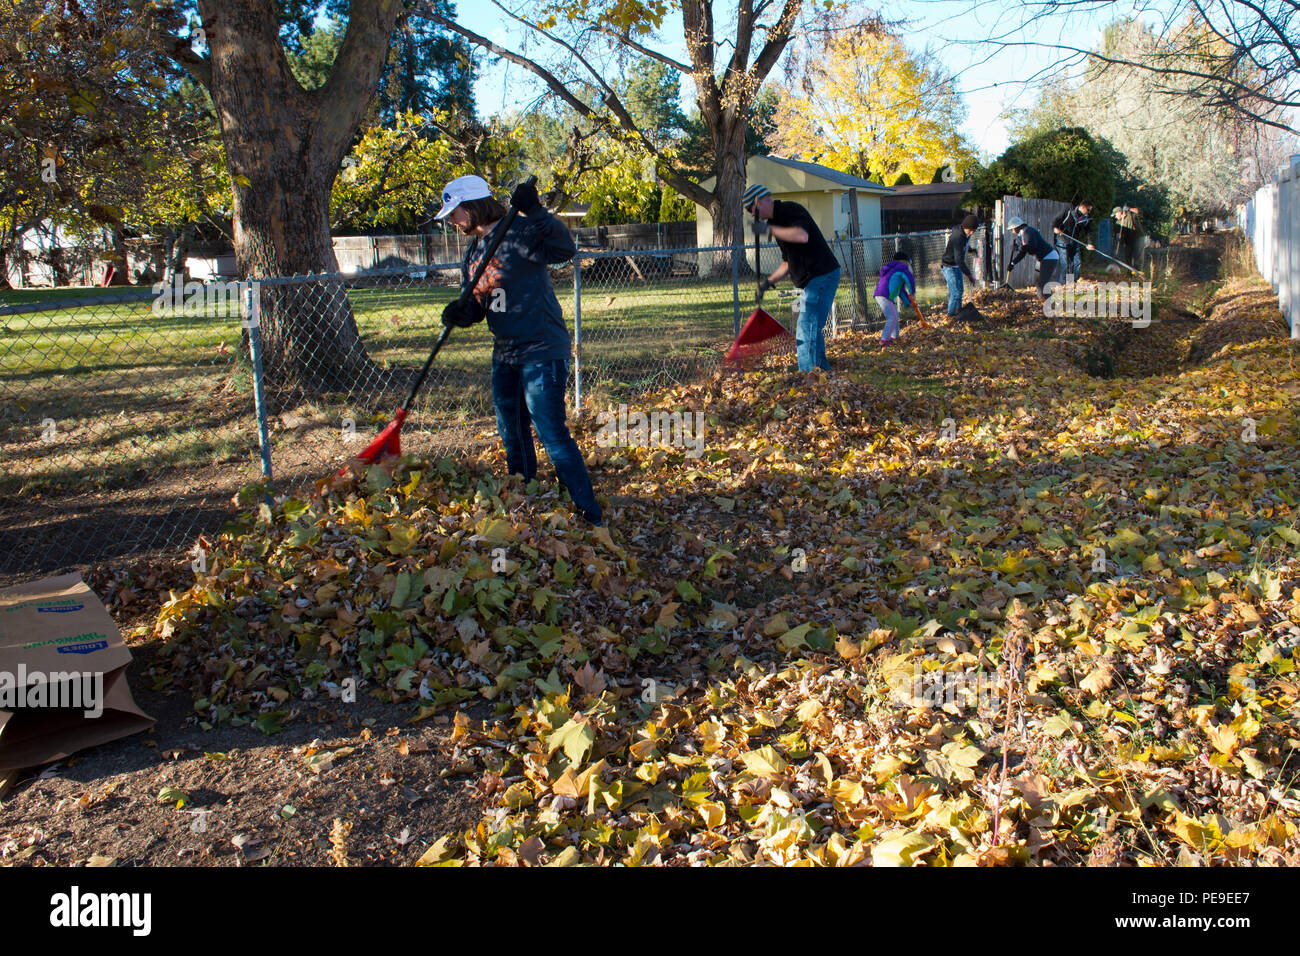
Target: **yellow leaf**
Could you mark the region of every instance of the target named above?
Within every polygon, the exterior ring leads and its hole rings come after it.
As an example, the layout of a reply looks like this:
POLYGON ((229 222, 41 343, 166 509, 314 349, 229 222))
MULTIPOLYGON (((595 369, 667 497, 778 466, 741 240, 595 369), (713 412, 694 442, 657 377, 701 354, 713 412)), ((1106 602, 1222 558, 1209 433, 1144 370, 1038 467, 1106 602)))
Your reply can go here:
POLYGON ((394 555, 402 555, 410 553, 416 545, 421 535, 421 529, 414 524, 402 521, 396 521, 386 526, 390 539, 385 548, 394 555))
POLYGON ((784 758, 769 745, 740 755, 741 759, 749 772, 760 776, 772 776, 779 775, 787 769, 788 765, 784 758))
POLYGON ((875 776, 878 783, 882 782, 890 776, 906 766, 905 762, 897 756, 892 754, 882 754, 877 757, 872 766, 872 772, 875 776))
POLYGON ((767 622, 763 630, 764 636, 771 637, 785 632, 788 628, 787 615, 783 612, 778 614, 767 622))
POLYGON ((1231 723, 1231 728, 1245 741, 1253 740, 1259 733, 1262 728, 1260 724, 1249 711, 1244 711, 1231 723))
POLYGON ((1215 749, 1226 755, 1232 755, 1241 742, 1239 734, 1229 725, 1209 725, 1204 728, 1207 737, 1215 749))
POLYGON ((885 837, 872 848, 872 866, 895 867, 916 865, 916 858, 931 848, 935 841, 933 837, 927 835, 909 831, 902 831, 893 836, 885 837))
POLYGON ((428 866, 444 862, 454 854, 450 846, 450 835, 442 837, 427 849, 416 862, 415 866, 428 866))
POLYGON ((675 614, 676 609, 680 606, 680 602, 667 602, 663 607, 656 619, 655 627, 674 628, 679 624, 675 614))
POLYGON ((842 659, 849 660, 859 657, 862 653, 860 646, 847 636, 840 636, 836 638, 835 647, 836 651, 842 659))
POLYGON ((581 858, 579 851, 574 846, 569 846, 564 849, 555 859, 544 865, 548 867, 555 867, 560 868, 574 866, 580 862, 581 858))
POLYGON ((485 519, 476 527, 476 532, 490 544, 502 544, 512 542, 517 539, 517 534, 513 526, 507 519, 501 518, 485 519))
POLYGON ((791 651, 806 644, 806 636, 813 628, 812 623, 805 623, 787 631, 779 637, 777 642, 785 651, 791 651))
POLYGON ((806 723, 814 719, 820 714, 823 709, 822 704, 817 699, 810 698, 803 701, 796 710, 796 716, 801 723, 806 723))
POLYGON ((974 746, 954 741, 941 748, 944 755, 950 763, 960 767, 974 768, 985 755, 984 751, 974 746))
POLYGON ((1098 695, 1112 684, 1114 677, 1114 669, 1109 660, 1102 659, 1092 671, 1079 684, 1081 689, 1093 695, 1098 695))
POLYGON ((530 786, 523 781, 514 784, 506 790, 502 797, 502 803, 514 811, 533 804, 534 800, 530 786))
POLYGON ((718 828, 725 822, 725 809, 721 803, 710 801, 705 801, 698 806, 698 811, 705 826, 710 830, 718 828))
POLYGON ((827 787, 827 793, 831 798, 834 806, 837 811, 844 813, 858 806, 865 798, 865 790, 861 782, 844 778, 840 778, 827 787))

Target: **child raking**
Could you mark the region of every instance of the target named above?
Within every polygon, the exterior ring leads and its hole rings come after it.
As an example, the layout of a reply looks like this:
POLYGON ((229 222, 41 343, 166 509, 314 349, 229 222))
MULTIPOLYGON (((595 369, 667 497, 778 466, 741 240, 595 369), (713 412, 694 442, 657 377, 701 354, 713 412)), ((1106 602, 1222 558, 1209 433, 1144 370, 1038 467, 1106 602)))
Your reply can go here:
POLYGON ((890 262, 886 263, 874 292, 875 300, 886 320, 881 339, 882 345, 887 345, 899 337, 899 310, 905 298, 913 302, 915 294, 915 280, 910 268, 910 258, 906 252, 901 251, 894 254, 890 262))

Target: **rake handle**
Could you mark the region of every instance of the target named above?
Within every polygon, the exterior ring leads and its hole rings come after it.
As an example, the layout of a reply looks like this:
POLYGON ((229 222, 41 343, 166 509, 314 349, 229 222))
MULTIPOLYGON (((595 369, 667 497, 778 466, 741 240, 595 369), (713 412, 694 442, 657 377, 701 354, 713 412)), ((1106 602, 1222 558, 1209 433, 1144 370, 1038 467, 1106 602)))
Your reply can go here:
MULTIPOLYGON (((460 305, 464 306, 477 285, 507 232, 518 214, 518 209, 511 204, 501 223, 491 236, 487 246, 469 282, 463 286, 458 299, 460 305)), ((444 326, 436 342, 421 371, 412 385, 405 402, 401 407, 406 410, 410 409, 431 368, 436 357, 450 336, 452 326, 444 326)), ((526 180, 524 185, 535 185, 537 177, 533 175, 526 180)))
POLYGON ((904 288, 904 291, 910 303, 913 307, 916 313, 920 327, 923 328, 929 328, 928 324, 925 321, 917 303, 911 293, 904 288))
MULTIPOLYGON (((1130 265, 1109 255, 1094 247, 1093 251, 1104 258, 1109 260, 1126 269, 1136 275, 1141 276, 1141 273, 1130 265)), ((1085 248, 1087 244, 1082 242, 1074 237, 1063 232, 1060 234, 1066 238, 1085 248)))

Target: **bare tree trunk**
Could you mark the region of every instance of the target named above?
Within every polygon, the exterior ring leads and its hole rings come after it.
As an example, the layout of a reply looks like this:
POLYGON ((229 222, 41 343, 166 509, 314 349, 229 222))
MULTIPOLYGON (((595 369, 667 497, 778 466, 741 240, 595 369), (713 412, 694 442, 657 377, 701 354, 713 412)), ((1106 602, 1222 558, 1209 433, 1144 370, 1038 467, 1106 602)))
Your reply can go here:
MULTIPOLYGON (((741 117, 723 126, 716 133, 716 180, 709 206, 714 228, 713 245, 744 244, 744 212, 741 207, 743 194, 746 187, 746 158, 744 152, 746 125, 741 117)), ((717 276, 731 273, 731 255, 726 253, 714 253, 710 275, 717 276)))
POLYGON ((195 230, 194 225, 186 224, 168 238, 164 259, 163 280, 170 284, 178 275, 183 282, 186 278, 185 261, 192 242, 195 230))
MULTIPOLYGON (((262 290, 260 319, 266 375, 273 383, 297 385, 310 391, 348 391, 376 374, 362 343, 344 284, 338 280, 265 286, 262 290)), ((300 167, 294 176, 256 183, 258 201, 250 206, 235 200, 235 251, 241 274, 263 278, 293 275, 299 272, 335 273, 339 270, 329 234, 328 211, 329 186, 321 183, 322 176, 300 167)))
MULTIPOLYGON (((292 74, 280 40, 277 6, 262 0, 200 0, 199 7, 211 52, 207 71, 187 63, 207 85, 215 104, 234 188, 233 219, 234 246, 240 276, 252 280, 338 271, 330 238, 328 212, 332 182, 378 84, 389 37, 402 6, 401 0, 353 0, 347 31, 327 83, 307 92, 292 74)), ((350 389, 374 373, 341 282, 266 286, 261 299, 266 374, 273 384, 318 392, 350 389)))
POLYGON ((117 286, 130 284, 129 263, 123 230, 120 226, 114 226, 111 230, 111 251, 107 261, 114 271, 108 285, 117 286))

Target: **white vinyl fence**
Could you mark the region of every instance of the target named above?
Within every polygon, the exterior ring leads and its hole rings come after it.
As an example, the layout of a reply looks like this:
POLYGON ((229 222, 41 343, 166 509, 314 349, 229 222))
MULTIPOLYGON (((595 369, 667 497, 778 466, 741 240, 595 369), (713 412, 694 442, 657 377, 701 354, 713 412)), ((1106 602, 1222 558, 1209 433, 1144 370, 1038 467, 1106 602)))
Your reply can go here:
POLYGON ((1256 266, 1263 277, 1277 291, 1280 308, 1291 330, 1292 339, 1300 339, 1300 154, 1293 154, 1288 162, 1278 167, 1276 181, 1262 186, 1251 200, 1238 208, 1237 224, 1252 245, 1256 266))

